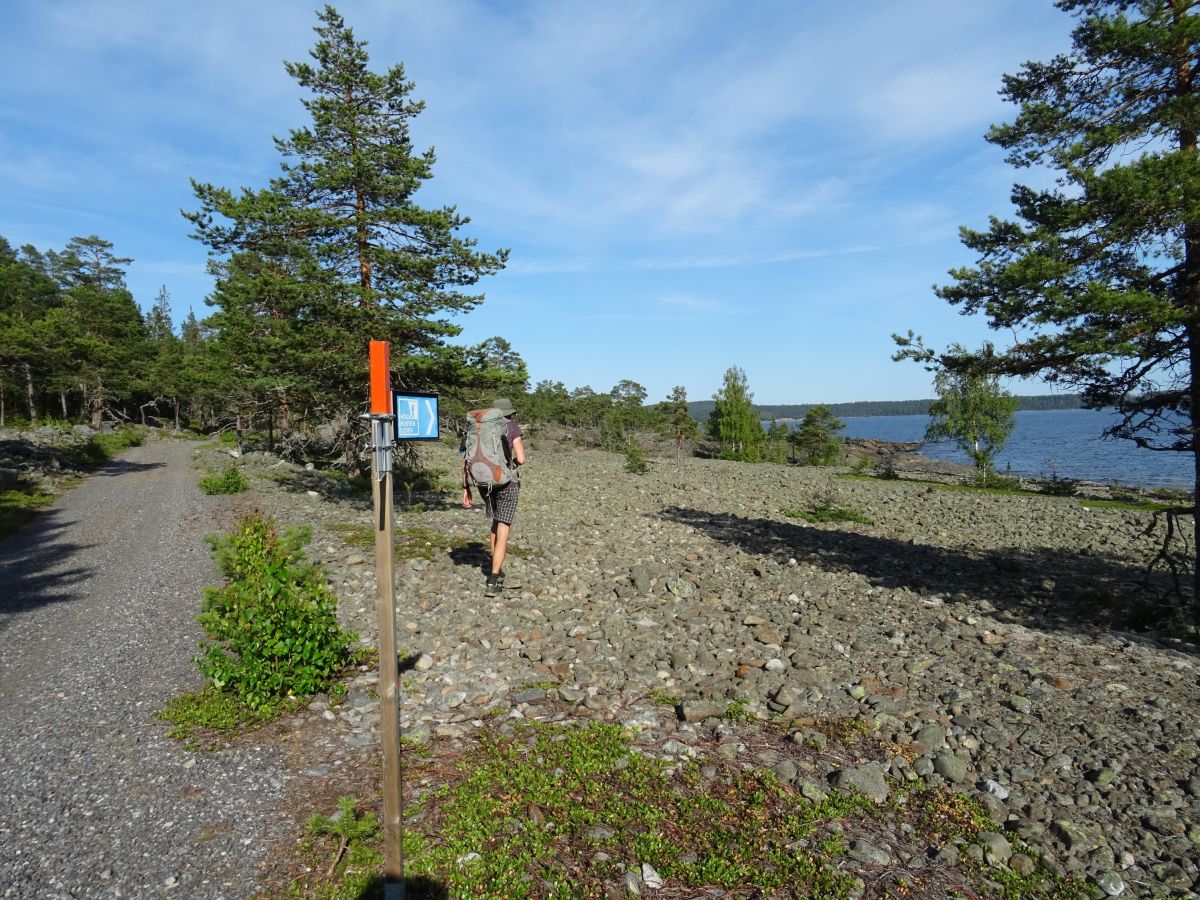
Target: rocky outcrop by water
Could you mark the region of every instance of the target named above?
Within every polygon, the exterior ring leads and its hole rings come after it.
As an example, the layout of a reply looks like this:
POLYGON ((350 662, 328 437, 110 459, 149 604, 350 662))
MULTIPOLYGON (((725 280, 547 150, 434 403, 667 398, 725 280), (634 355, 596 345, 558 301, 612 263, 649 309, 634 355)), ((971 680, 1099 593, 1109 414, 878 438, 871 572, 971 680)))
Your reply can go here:
MULTIPOLYGON (((712 731, 732 700, 754 715, 788 724, 802 740, 812 724, 836 716, 865 722, 893 753, 883 760, 810 772, 782 759, 759 759, 748 741, 721 744, 810 793, 849 785, 880 798, 902 780, 949 785, 978 797, 1001 828, 986 852, 1020 870, 1033 862, 1011 853, 1010 840, 1031 845, 1051 871, 1083 877, 1106 896, 1190 896, 1200 891, 1200 657, 1170 636, 1129 630, 1157 613, 1130 591, 1160 546, 1148 511, 1084 507, 1075 498, 958 492, 920 481, 849 480, 829 470, 690 459, 655 459, 644 477, 625 473, 623 456, 590 450, 540 452, 535 442, 526 468, 505 597, 492 602, 482 595, 487 520, 456 505, 454 449, 438 444, 420 450, 449 490, 397 496, 399 638, 409 657, 402 717, 409 738, 467 739, 488 709, 529 716, 549 697, 571 706, 578 715, 623 722, 672 748, 712 731), (809 523, 796 514, 816 509, 854 511, 864 522, 809 523)), ((339 597, 342 621, 373 645, 377 629, 370 500, 337 480, 256 452, 237 461, 254 485, 242 503, 314 531, 308 555, 322 566, 339 597)), ((329 725, 322 739, 328 760, 309 773, 317 778, 355 749, 378 746, 374 674, 362 673, 341 707, 315 701, 307 715, 329 725)), ((927 861, 898 846, 871 846, 872 856, 915 869, 927 861)), ((218 450, 205 450, 208 466, 229 462, 218 450)))

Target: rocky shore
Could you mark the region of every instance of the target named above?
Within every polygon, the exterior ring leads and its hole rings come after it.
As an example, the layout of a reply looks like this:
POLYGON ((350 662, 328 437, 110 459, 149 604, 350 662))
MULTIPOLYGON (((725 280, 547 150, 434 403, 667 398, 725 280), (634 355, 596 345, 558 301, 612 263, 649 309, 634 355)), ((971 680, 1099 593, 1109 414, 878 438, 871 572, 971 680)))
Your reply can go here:
MULTIPOLYGON (((1104 896, 1193 896, 1200 891, 1200 661, 1188 645, 1119 629, 1130 612, 1113 604, 1158 550, 1149 512, 1085 507, 1073 498, 1000 495, 944 490, 925 482, 844 478, 831 470, 682 459, 655 459, 644 477, 626 473, 623 456, 591 450, 533 451, 524 475, 507 595, 495 603, 483 597, 485 518, 454 505, 457 458, 453 448, 438 444, 421 450, 448 490, 397 496, 399 638, 413 662, 401 713, 408 738, 467 738, 486 711, 502 708, 531 716, 547 698, 573 706, 578 715, 629 723, 670 753, 713 731, 730 702, 798 729, 827 717, 860 719, 897 752, 884 760, 814 772, 735 740, 728 748, 809 792, 853 784, 881 798, 897 780, 944 784, 977 796, 1001 828, 995 854, 1003 860, 1011 837, 1035 848, 1050 871, 1086 879, 1104 896), (856 510, 868 523, 809 524, 794 513, 815 508, 856 510)), ((370 500, 327 476, 251 452, 238 461, 254 484, 244 503, 315 532, 308 555, 323 567, 339 597, 343 622, 372 644, 376 634, 370 500)), ((316 701, 309 716, 338 726, 326 730, 327 772, 359 748, 378 746, 374 675, 366 673, 336 712, 316 701)), ((928 860, 898 845, 879 847, 879 862, 918 868, 928 860)))

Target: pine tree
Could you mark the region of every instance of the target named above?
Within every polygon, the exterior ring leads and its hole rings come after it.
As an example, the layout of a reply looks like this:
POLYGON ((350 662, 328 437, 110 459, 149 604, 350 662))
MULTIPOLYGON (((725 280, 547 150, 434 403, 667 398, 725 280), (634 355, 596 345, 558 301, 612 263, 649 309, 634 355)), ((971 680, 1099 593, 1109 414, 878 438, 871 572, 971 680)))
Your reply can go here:
POLYGON ((836 434, 845 428, 845 423, 835 416, 826 405, 816 405, 807 411, 799 428, 789 434, 789 442, 796 450, 802 463, 815 466, 828 465, 837 459, 841 444, 836 434))
POLYGON ((4 424, 10 401, 25 411, 32 423, 39 416, 39 400, 54 373, 52 356, 47 352, 47 315, 62 302, 59 288, 49 274, 43 256, 29 246, 19 253, 13 250, 6 240, 0 237, 0 425, 4 424))
POLYGON ((678 442, 678 446, 681 450, 685 441, 697 439, 699 432, 699 425, 689 412, 686 388, 680 385, 674 387, 666 400, 659 404, 660 412, 665 419, 670 430, 669 435, 678 442))
POLYGON ((99 427, 105 415, 128 403, 142 386, 148 352, 145 330, 140 311, 125 284, 124 267, 133 260, 113 255, 112 243, 95 235, 72 238, 62 253, 49 252, 50 269, 65 289, 62 306, 47 315, 48 351, 69 362, 69 369, 57 372, 59 391, 75 386, 83 396, 85 410, 93 427, 99 427))
MULTIPOLYGON (((1057 171, 1057 185, 1043 188, 1016 185, 1011 193, 1018 220, 991 219, 987 230, 962 229, 963 243, 978 254, 978 265, 952 270, 953 282, 936 293, 968 314, 983 313, 992 327, 1015 335, 1011 348, 987 358, 952 350, 936 354, 911 333, 899 338, 900 355, 925 360, 944 371, 1037 376, 1081 391, 1086 406, 1118 408, 1122 417, 1108 432, 1146 447, 1192 453, 1199 481, 1195 413, 1200 407, 1200 195, 1200 64, 1200 21, 1195 0, 1060 0, 1059 7, 1077 18, 1070 51, 1047 62, 1031 62, 1004 80, 1003 97, 1019 106, 1015 121, 991 128, 987 140, 1008 150, 1008 161, 1018 168, 1041 166, 1057 171)), ((1193 548, 1200 547, 1200 516, 1195 516, 1193 548)), ((1194 566, 1196 596, 1200 598, 1200 567, 1194 566)))
POLYGON ((365 42, 358 41, 334 8, 325 6, 315 30, 319 38, 311 54, 314 63, 285 63, 287 72, 313 95, 303 101, 312 123, 275 142, 282 157, 281 172, 265 190, 234 192, 208 184, 192 183, 202 208, 185 216, 195 225, 195 235, 215 253, 220 282, 212 301, 219 309, 209 322, 219 333, 220 354, 231 382, 251 377, 237 392, 242 403, 282 405, 287 418, 306 416, 353 423, 351 413, 365 393, 364 362, 368 338, 389 339, 398 383, 411 388, 429 387, 431 374, 440 378, 456 373, 456 354, 445 349, 445 340, 461 331, 446 316, 469 311, 483 296, 466 292, 480 277, 502 269, 508 252, 483 253, 456 232, 469 221, 453 207, 423 208, 414 201, 417 190, 433 175, 434 151, 414 152, 408 124, 423 109, 399 63, 380 75, 369 69, 365 42))

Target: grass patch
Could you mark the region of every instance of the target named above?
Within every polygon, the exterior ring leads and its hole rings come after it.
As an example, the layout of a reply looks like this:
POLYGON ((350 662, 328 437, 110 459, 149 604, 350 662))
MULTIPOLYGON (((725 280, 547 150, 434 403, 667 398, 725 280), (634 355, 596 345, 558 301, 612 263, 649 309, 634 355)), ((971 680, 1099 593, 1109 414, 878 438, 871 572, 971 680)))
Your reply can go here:
MULTIPOLYGON (((394 529, 395 560, 418 559, 433 560, 443 553, 476 549, 486 553, 486 546, 480 539, 449 536, 433 529, 420 527, 394 529)), ((374 548, 375 532, 371 526, 346 523, 338 523, 329 526, 329 530, 336 534, 349 546, 362 550, 374 548)), ((509 543, 507 556, 523 559, 531 557, 531 551, 526 548, 509 543)))
POLYGON ((1099 499, 1081 499, 1078 501, 1081 506, 1095 508, 1159 512, 1177 508, 1174 504, 1152 501, 1109 500, 1099 499))
POLYGON ((793 518, 798 518, 816 524, 831 524, 849 522, 870 525, 874 522, 864 514, 850 507, 836 507, 826 503, 812 505, 806 509, 800 509, 785 507, 780 510, 783 515, 793 518))
POLYGON ((252 730, 274 719, 281 711, 278 707, 256 710, 243 703, 236 695, 209 684, 200 690, 182 694, 170 699, 164 709, 156 714, 159 718, 174 725, 168 736, 183 741, 187 750, 218 750, 221 738, 229 739, 245 731, 252 730))
POLYGON ((772 815, 794 799, 767 774, 739 773, 728 783, 701 781, 697 765, 673 773, 666 762, 633 752, 617 726, 594 723, 574 728, 530 724, 516 728, 510 736, 490 735, 463 761, 465 778, 426 804, 428 811, 410 844, 409 870, 446 884, 451 895, 496 898, 556 897, 563 898, 603 897, 608 883, 621 880, 617 860, 651 864, 664 879, 693 887, 752 888, 766 893, 787 889, 799 898, 843 896, 853 880, 815 852, 792 852, 787 845, 815 831, 812 822, 772 815))
POLYGON ((148 429, 136 426, 129 426, 94 435, 85 443, 69 451, 68 456, 72 462, 85 468, 96 468, 108 462, 121 452, 130 447, 143 445, 148 429))
POLYGON ((56 495, 30 486, 0 491, 0 539, 17 531, 22 527, 40 511, 52 503, 56 495))
POLYGON ((249 482, 234 463, 230 463, 221 473, 210 472, 200 479, 199 486, 203 492, 210 495, 223 494, 235 494, 248 490, 249 482))
MULTIPOLYGON (((607 723, 547 724, 532 722, 488 724, 468 749, 406 754, 407 778, 424 793, 404 811, 405 870, 413 900, 443 896, 486 898, 602 898, 626 894, 627 872, 641 877, 647 864, 662 878, 664 896, 697 896, 710 887, 741 897, 842 898, 858 895, 857 873, 873 884, 872 896, 979 896, 1002 884, 1005 896, 1072 898, 1088 896, 1081 884, 1054 879, 1043 870, 1026 877, 964 857, 961 865, 906 871, 901 867, 869 868, 846 857, 847 849, 860 836, 886 845, 905 832, 912 847, 979 843, 979 832, 996 830, 975 801, 953 792, 896 785, 889 801, 878 805, 860 794, 834 791, 810 801, 766 770, 743 770, 737 762, 716 763, 660 759, 632 747, 629 734, 607 723)), ((304 874, 292 881, 288 896, 364 899, 381 896, 382 838, 377 819, 351 798, 343 797, 336 818, 312 817, 303 849, 304 874)), ((658 895, 658 889, 639 881, 641 891, 658 895)))

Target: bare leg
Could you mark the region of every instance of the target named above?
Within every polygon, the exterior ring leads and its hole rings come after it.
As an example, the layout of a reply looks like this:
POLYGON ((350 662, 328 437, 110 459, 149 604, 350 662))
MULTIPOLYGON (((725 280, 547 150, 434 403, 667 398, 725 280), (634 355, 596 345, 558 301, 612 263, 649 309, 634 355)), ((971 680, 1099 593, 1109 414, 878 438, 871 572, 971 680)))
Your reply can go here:
POLYGON ((492 566, 491 571, 493 575, 497 575, 501 572, 507 549, 508 538, 511 530, 508 524, 497 521, 493 523, 491 539, 492 566))

